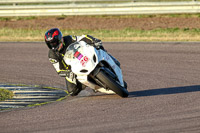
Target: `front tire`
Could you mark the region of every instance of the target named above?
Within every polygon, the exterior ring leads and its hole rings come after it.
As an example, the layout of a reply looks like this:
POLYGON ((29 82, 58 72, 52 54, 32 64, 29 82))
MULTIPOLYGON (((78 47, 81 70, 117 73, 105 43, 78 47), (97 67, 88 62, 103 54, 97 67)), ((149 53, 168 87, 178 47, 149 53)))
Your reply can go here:
POLYGON ((115 81, 115 80, 110 77, 102 70, 100 70, 98 74, 97 73, 96 78, 102 82, 106 87, 107 88, 108 88, 113 91, 117 94, 122 97, 128 97, 129 93, 126 88, 123 87, 116 82, 115 81))

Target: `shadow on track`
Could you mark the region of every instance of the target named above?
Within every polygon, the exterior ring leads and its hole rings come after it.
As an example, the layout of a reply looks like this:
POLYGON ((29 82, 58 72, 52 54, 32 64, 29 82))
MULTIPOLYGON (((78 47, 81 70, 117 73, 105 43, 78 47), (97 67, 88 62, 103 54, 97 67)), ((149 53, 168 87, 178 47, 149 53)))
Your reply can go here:
POLYGON ((145 90, 139 91, 129 92, 129 97, 138 97, 149 96, 162 95, 166 95, 173 94, 182 93, 195 92, 200 91, 200 85, 196 85, 192 86, 187 86, 179 87, 165 88, 157 89, 145 90))

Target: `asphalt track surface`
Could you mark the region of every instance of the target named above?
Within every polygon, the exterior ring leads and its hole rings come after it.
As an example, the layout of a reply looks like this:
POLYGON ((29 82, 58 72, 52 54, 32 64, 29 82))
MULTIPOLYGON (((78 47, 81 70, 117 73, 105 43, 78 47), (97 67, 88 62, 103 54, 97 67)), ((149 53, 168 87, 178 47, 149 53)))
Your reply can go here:
MULTIPOLYGON (((134 133, 196 133, 200 132, 200 43, 151 43, 135 42, 123 43, 117 42, 115 43, 103 43, 106 49, 121 62, 121 66, 123 70, 124 78, 127 81, 130 94, 129 98, 121 98, 116 95, 96 95, 88 91, 85 96, 69 97, 62 101, 49 104, 42 106, 21 108, 8 111, 0 112, 0 133, 19 133, 37 132, 42 133, 73 132, 92 133, 90 132, 101 133, 105 132, 134 133)), ((32 85, 44 85, 63 88, 65 87, 64 79, 59 77, 50 63, 47 58, 48 50, 44 43, 6 43, 0 42, 0 83, 20 83, 32 85)))

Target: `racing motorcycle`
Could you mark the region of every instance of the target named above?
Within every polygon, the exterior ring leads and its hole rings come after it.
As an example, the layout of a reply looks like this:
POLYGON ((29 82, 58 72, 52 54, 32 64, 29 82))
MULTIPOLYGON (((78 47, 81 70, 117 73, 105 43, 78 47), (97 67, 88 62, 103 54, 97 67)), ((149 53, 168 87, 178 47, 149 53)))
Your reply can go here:
POLYGON ((64 60, 66 64, 71 65, 71 69, 73 73, 77 75, 77 80, 88 87, 92 89, 96 92, 99 92, 109 94, 116 94, 122 97, 128 97, 129 93, 127 90, 127 85, 123 78, 122 72, 120 66, 115 62, 114 57, 110 56, 107 52, 101 49, 98 49, 90 45, 83 41, 79 41, 81 42, 76 42, 69 45, 64 56, 64 60))

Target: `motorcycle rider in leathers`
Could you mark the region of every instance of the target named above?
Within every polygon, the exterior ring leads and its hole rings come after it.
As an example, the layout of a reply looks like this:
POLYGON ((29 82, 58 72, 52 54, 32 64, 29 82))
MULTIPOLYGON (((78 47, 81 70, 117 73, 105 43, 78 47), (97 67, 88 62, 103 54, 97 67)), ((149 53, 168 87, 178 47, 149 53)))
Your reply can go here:
MULTIPOLYGON (((67 90, 71 96, 75 96, 79 94, 78 93, 86 87, 86 86, 82 84, 76 79, 76 75, 71 71, 71 66, 66 64, 63 59, 65 53, 68 46, 74 42, 85 41, 86 43, 91 45, 98 49, 103 49, 104 51, 101 40, 100 40, 89 35, 75 36, 68 35, 63 37, 61 31, 57 28, 51 28, 53 29, 49 29, 45 34, 45 41, 49 49, 49 53, 48 54, 49 60, 53 65, 57 72, 61 77, 65 77, 66 81, 66 86, 67 90)), ((118 65, 120 65, 118 61, 113 57, 110 55, 115 61, 118 65)))

